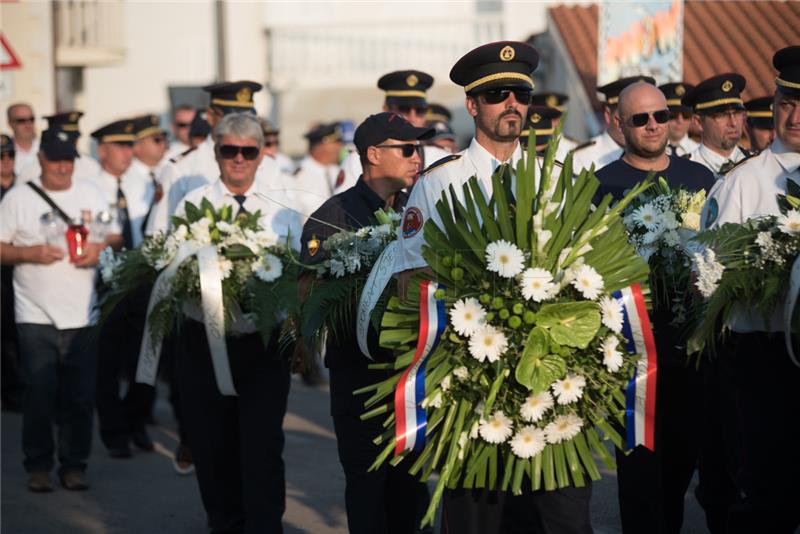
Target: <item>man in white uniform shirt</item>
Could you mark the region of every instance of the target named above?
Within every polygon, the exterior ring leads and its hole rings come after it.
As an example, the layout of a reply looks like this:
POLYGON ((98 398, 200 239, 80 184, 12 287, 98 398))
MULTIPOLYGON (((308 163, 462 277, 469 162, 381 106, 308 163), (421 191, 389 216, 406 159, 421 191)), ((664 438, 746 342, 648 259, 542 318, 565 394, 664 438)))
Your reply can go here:
POLYGON ((690 138, 688 134, 692 119, 693 112, 691 107, 684 104, 682 98, 695 86, 682 82, 672 82, 658 86, 666 98, 667 106, 670 112, 668 145, 667 149, 668 155, 685 156, 689 154, 700 145, 690 138))
POLYGON ((738 146, 742 137, 746 113, 740 94, 746 84, 745 78, 739 74, 729 73, 716 76, 703 81, 685 94, 683 104, 692 108, 695 113, 692 120, 701 131, 701 143, 690 155, 691 159, 707 167, 720 178, 737 163, 747 158, 749 154, 738 146))
POLYGON ((13 133, 16 156, 15 163, 15 172, 18 177, 27 167, 34 164, 37 160, 37 154, 39 150, 39 139, 36 135, 35 116, 32 108, 29 104, 23 103, 16 103, 10 105, 7 109, 7 119, 13 133))
POLYGON ((655 80, 648 76, 633 76, 620 79, 597 88, 597 92, 602 93, 605 98, 603 105, 603 112, 605 131, 583 144, 576 147, 573 153, 573 170, 576 175, 583 169, 587 169, 594 165, 594 169, 598 170, 608 164, 620 158, 623 154, 625 141, 624 136, 613 120, 617 107, 621 91, 630 85, 637 82, 642 81, 655 85, 655 80))
POLYGON ((297 208, 302 215, 303 221, 332 196, 340 170, 338 163, 340 154, 344 144, 340 125, 337 122, 318 124, 303 136, 308 140, 309 148, 308 153, 301 161, 298 168, 293 174, 292 184, 298 204, 297 208))
POLYGON ((107 245, 119 245, 118 229, 112 226, 102 242, 93 242, 91 235, 77 247, 74 230, 62 235, 46 234, 42 221, 44 216, 56 213, 64 231, 68 224, 79 224, 107 208, 106 202, 99 190, 89 181, 72 181, 73 161, 77 155, 72 139, 64 132, 46 130, 43 134, 39 159, 43 174, 27 184, 20 184, 8 193, 0 204, 0 255, 4 264, 14 265, 15 311, 26 391, 23 406, 22 444, 25 468, 29 475, 28 489, 35 492, 50 492, 53 486, 49 474, 53 468, 57 442, 60 481, 67 490, 84 490, 89 487, 85 476, 92 440, 95 358, 94 306, 96 266, 100 251, 107 245), (53 425, 58 425, 58 437, 54 440, 53 425), (72 247, 67 241, 72 236, 72 247))
MULTIPOLYGON (((728 326, 733 332, 720 358, 730 363, 736 393, 735 414, 738 427, 730 430, 730 439, 739 441, 736 471, 738 501, 731 510, 728 520, 729 532, 794 532, 800 525, 800 485, 800 463, 794 457, 800 432, 796 423, 797 389, 800 382, 800 368, 791 362, 785 345, 783 321, 773 316, 767 325, 761 313, 743 304, 732 313, 728 326)), ((788 180, 800 183, 800 46, 791 46, 778 51, 773 58, 773 65, 778 72, 773 108, 776 139, 764 151, 737 166, 714 186, 704 209, 704 227, 713 228, 726 223, 743 223, 750 219, 780 214, 775 195, 785 194, 788 180)))
MULTIPOLYGON (((429 107, 427 100, 427 91, 433 84, 434 78, 425 72, 414 70, 403 70, 388 73, 382 76, 377 83, 379 89, 385 91, 385 101, 382 110, 400 115, 417 127, 426 127, 429 107)), ((362 172, 362 168, 359 155, 355 150, 345 158, 341 165, 343 173, 337 181, 334 193, 342 192, 354 186, 362 172)), ((446 151, 434 145, 426 145, 423 149, 423 168, 431 165, 441 159, 451 155, 446 151)))
POLYGON ((166 155, 168 149, 166 131, 160 127, 160 120, 157 115, 149 114, 134 119, 134 133, 136 137, 133 147, 133 159, 129 168, 126 172, 137 176, 129 178, 139 183, 147 183, 146 196, 148 203, 147 212, 139 225, 143 233, 147 220, 155 205, 163 197, 163 190, 158 182, 157 178, 161 170, 168 162, 166 155))
POLYGON ((189 105, 184 104, 176 107, 173 111, 171 125, 173 136, 165 155, 165 160, 168 161, 173 158, 188 150, 191 146, 189 134, 191 124, 196 112, 195 108, 189 105))
MULTIPOLYGON (((429 219, 441 223, 434 205, 451 185, 462 198, 462 186, 475 174, 486 196, 492 193, 491 175, 500 164, 507 163, 514 165, 522 156, 519 140, 533 89, 532 73, 538 64, 538 53, 532 46, 522 42, 502 41, 482 46, 468 53, 455 64, 450 73, 450 80, 466 89, 466 109, 475 121, 475 136, 467 149, 436 164, 419 179, 412 189, 398 237, 400 247, 396 270, 401 271, 399 283, 402 292, 415 270, 426 268, 427 264, 421 253, 423 242, 423 224, 429 219)), ((527 532, 531 527, 518 511, 534 512, 546 532, 581 533, 590 531, 589 505, 591 486, 581 488, 571 487, 553 491, 527 492, 517 498, 501 491, 494 502, 486 492, 463 490, 445 490, 442 515, 443 534, 499 533, 501 524, 512 526, 510 531, 527 532)))
MULTIPOLYGON (((279 349, 276 334, 266 348, 259 334, 250 328, 226 339, 232 377, 238 397, 225 397, 218 390, 204 326, 196 317, 185 317, 178 334, 180 349, 177 356, 177 373, 181 396, 183 423, 192 447, 199 488, 212 532, 282 532, 281 520, 285 507, 285 481, 282 454, 284 439, 282 427, 289 389, 289 360, 279 349)), ((290 229, 275 218, 274 204, 255 195, 266 187, 256 179, 256 172, 263 156, 263 131, 255 115, 234 112, 222 118, 215 127, 214 134, 220 179, 191 192, 181 201, 177 214, 184 214, 185 201, 197 205, 206 197, 217 209, 229 204, 236 213, 262 211, 261 225, 279 239, 285 239, 290 229)))
MULTIPOLYGON (((554 108, 560 112, 552 118, 552 128, 556 128, 559 124, 563 114, 567 112, 567 103, 569 99, 568 95, 555 92, 542 92, 533 95, 531 103, 532 106, 545 106, 549 108, 554 108)), ((556 156, 557 160, 563 162, 569 152, 575 149, 580 143, 562 133, 561 138, 556 156)))

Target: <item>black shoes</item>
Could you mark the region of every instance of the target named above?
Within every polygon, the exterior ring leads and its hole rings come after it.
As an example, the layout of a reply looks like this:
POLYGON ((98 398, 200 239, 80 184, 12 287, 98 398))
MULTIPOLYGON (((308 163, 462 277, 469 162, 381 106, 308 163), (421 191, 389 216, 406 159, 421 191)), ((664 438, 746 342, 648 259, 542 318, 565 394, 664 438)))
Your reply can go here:
POLYGON ((143 451, 150 452, 154 451, 155 447, 153 442, 149 435, 145 429, 141 429, 132 433, 131 439, 134 445, 138 448, 143 451))

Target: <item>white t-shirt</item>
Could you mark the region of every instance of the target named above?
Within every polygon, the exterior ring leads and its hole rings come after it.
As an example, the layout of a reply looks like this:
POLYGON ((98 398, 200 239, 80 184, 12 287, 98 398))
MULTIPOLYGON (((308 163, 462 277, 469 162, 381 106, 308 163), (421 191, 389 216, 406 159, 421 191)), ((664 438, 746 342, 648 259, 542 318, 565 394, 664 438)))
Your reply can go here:
MULTIPOLYGON (((95 281, 96 269, 92 267, 77 267, 70 262, 64 241, 64 259, 47 265, 27 263, 16 264, 13 271, 16 323, 51 324, 60 330, 84 327, 94 323, 92 310, 95 299, 95 281)), ((52 211, 49 205, 29 186, 21 184, 8 192, 0 204, 0 241, 17 246, 32 246, 45 244, 46 240, 41 223, 41 216, 52 211)), ((85 180, 73 181, 69 189, 61 191, 46 191, 53 201, 72 218, 80 218, 85 209, 93 217, 99 212, 107 209, 107 202, 97 187, 85 180)), ((32 181, 41 187, 41 181, 37 178, 32 181)), ((118 229, 112 229, 112 233, 118 233, 118 229)))

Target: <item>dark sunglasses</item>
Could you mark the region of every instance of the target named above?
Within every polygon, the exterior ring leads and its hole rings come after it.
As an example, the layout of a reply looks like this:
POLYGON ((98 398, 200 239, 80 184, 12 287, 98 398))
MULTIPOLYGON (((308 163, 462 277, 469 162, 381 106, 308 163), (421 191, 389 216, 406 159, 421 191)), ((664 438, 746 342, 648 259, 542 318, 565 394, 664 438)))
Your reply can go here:
POLYGON ((648 124, 651 115, 658 124, 664 124, 669 120, 670 114, 668 108, 650 113, 644 112, 631 115, 626 121, 633 127, 642 127, 648 124))
POLYGON ((222 145, 218 147, 219 155, 224 159, 233 159, 237 157, 240 153, 245 160, 253 160, 257 158, 260 152, 258 147, 252 146, 222 145))
POLYGON ((178 128, 189 128, 191 125, 191 123, 176 122, 175 125, 178 128))
POLYGON ((674 120, 681 116, 686 120, 692 119, 691 118, 693 113, 689 112, 671 111, 670 114, 670 120, 674 120))
POLYGON ((2 152, 2 154, 0 154, 0 158, 7 158, 11 159, 15 158, 15 151, 5 151, 7 152, 2 152))
POLYGON ((13 123, 14 122, 18 124, 23 123, 33 123, 35 119, 32 115, 31 117, 22 117, 13 119, 13 123))
POLYGON ((131 148, 135 145, 133 141, 115 141, 111 143, 122 147, 131 148))
POLYGON ((166 137, 162 136, 156 136, 152 138, 154 143, 159 144, 165 143, 166 141, 166 137))
POLYGON ((388 148, 401 149, 403 158, 408 158, 412 157, 416 153, 421 154, 423 146, 419 144, 407 143, 405 144, 391 144, 375 145, 376 148, 388 148))
POLYGON ((274 146, 278 146, 280 142, 276 141, 267 141, 263 144, 266 148, 270 148, 274 146))
POLYGON ((396 106, 397 112, 402 115, 411 115, 412 112, 418 116, 423 116, 427 114, 428 108, 419 106, 396 106))
POLYGON ((522 104, 529 104, 532 96, 532 91, 524 88, 501 88, 497 89, 492 89, 480 92, 479 95, 483 97, 484 101, 488 104, 497 104, 505 101, 513 93, 517 101, 522 104))

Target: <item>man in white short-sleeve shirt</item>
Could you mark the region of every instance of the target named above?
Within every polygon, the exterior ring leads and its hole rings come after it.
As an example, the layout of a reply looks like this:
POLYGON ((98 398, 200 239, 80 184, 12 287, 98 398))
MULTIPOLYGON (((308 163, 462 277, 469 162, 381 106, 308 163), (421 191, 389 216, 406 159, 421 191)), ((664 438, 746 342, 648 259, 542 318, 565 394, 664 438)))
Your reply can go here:
POLYGON ((23 430, 22 441, 25 468, 29 475, 28 489, 37 492, 52 490, 49 472, 54 468, 55 442, 51 426, 58 424, 58 452, 61 483, 68 491, 88 488, 85 475, 92 439, 95 357, 91 327, 94 323, 95 279, 99 253, 107 244, 120 245, 121 240, 116 227, 109 228, 103 243, 93 243, 91 234, 82 243, 81 251, 69 246, 66 219, 77 226, 108 207, 100 191, 88 181, 71 181, 76 153, 73 140, 64 132, 49 130, 43 132, 39 160, 42 171, 42 178, 12 188, 0 204, 0 255, 4 264, 14 265, 15 312, 27 389, 23 407, 23 430), (54 232, 47 232, 43 219, 46 215, 61 221, 54 232), (45 194, 58 209, 44 199, 45 194))

